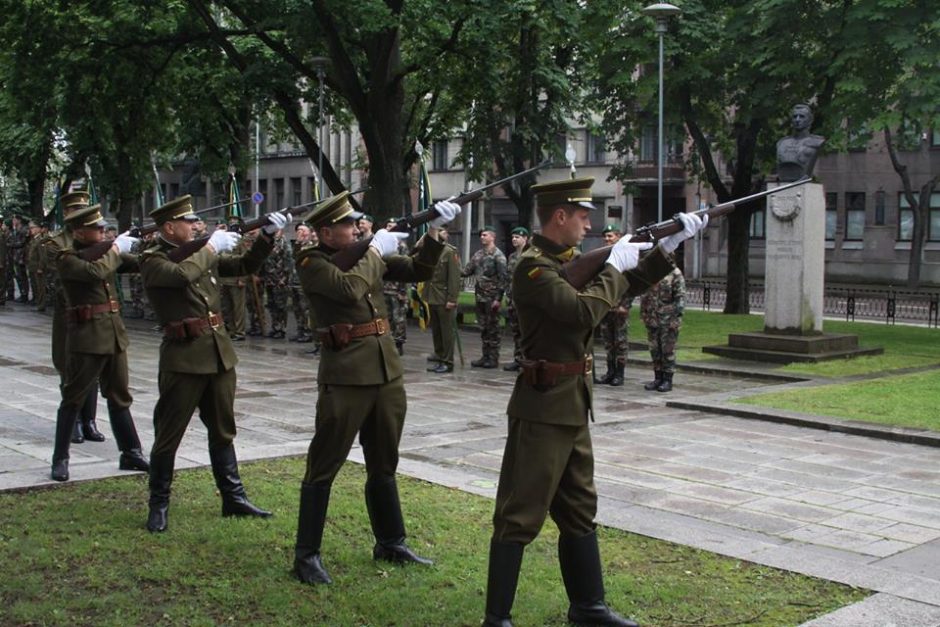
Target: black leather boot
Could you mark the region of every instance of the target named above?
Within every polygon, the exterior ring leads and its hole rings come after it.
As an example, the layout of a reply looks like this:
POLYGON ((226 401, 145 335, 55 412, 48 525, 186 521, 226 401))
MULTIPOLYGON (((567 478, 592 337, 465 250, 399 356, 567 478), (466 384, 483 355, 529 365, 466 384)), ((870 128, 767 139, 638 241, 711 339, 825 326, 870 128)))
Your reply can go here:
POLYGON ((151 455, 149 479, 149 512, 146 526, 148 530, 153 533, 166 531, 168 524, 168 507, 175 461, 174 455, 151 455))
POLYGON ((72 436, 69 442, 77 444, 84 443, 85 439, 82 433, 80 420, 75 420, 73 427, 72 436))
POLYGON ((609 384, 614 374, 615 363, 613 360, 607 359, 606 363, 607 365, 607 371, 605 375, 599 378, 596 382, 600 384, 609 384))
POLYGON ((483 623, 483 627, 512 627, 511 616, 511 611, 515 596, 519 573, 524 551, 524 545, 517 543, 498 542, 491 539, 489 559, 485 618, 483 623))
POLYGON ((246 516, 266 518, 272 516, 272 513, 257 507, 248 500, 244 487, 239 475, 234 446, 230 443, 227 447, 209 451, 213 474, 222 499, 222 513, 223 517, 234 516, 246 516))
POLYGON ((559 538, 559 559, 562 575, 570 603, 568 614, 568 621, 579 626, 630 627, 638 627, 637 623, 626 619, 610 609, 606 604, 596 530, 577 538, 562 534, 559 538))
POLYGON ((658 392, 664 393, 669 392, 673 389, 673 372, 663 372, 663 379, 659 386, 655 389, 658 392))
POLYGON ((396 481, 393 476, 371 478, 367 480, 365 488, 365 498, 372 528, 376 541, 373 551, 373 559, 401 563, 411 562, 426 565, 434 564, 432 560, 418 556, 405 543, 405 531, 396 481))
POLYGON ((108 405, 110 423, 118 448, 121 452, 119 460, 119 469, 124 470, 149 471, 150 467, 141 449, 141 444, 130 411, 128 407, 119 407, 109 400, 108 405))
POLYGON ((51 478, 56 481, 67 481, 69 477, 69 447, 74 426, 77 420, 78 408, 62 405, 58 408, 52 463, 51 478))
POLYGON ((79 419, 83 435, 83 439, 96 442, 101 442, 105 441, 105 437, 97 428, 96 424, 98 393, 97 381, 96 384, 89 389, 79 413, 79 419))
POLYGON ((612 386, 618 387, 624 385, 624 371, 625 365, 614 362, 614 374, 610 379, 608 383, 612 386))
POLYGON ((663 372, 659 370, 656 370, 654 380, 649 382, 644 385, 644 389, 647 391, 654 391, 662 384, 663 380, 663 372))
POLYGON ((330 495, 331 485, 327 483, 302 483, 301 490, 299 515, 293 572, 300 582, 311 584, 319 583, 330 584, 332 580, 322 564, 320 550, 330 495))
POLYGON ((81 422, 84 439, 88 441, 99 442, 104 442, 106 439, 104 435, 98 430, 95 419, 81 422))

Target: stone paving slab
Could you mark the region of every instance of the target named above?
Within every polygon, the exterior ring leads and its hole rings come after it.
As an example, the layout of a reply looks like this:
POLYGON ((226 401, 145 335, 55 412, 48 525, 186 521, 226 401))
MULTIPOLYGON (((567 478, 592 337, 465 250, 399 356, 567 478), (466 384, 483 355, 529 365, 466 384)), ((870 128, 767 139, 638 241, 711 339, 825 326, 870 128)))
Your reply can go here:
POLYGON ((858 603, 851 605, 804 624, 800 627, 857 627, 861 626, 882 627, 935 627, 940 624, 940 608, 895 597, 885 594, 876 594, 858 603))
MULTIPOLYGON (((740 370, 728 373, 683 372, 676 376, 676 390, 670 395, 643 392, 642 385, 650 377, 645 368, 629 366, 624 387, 596 386, 597 415, 591 431, 595 446, 600 523, 742 559, 883 592, 859 610, 875 624, 894 616, 929 617, 940 605, 940 573, 936 567, 940 535, 940 449, 837 432, 738 418, 693 405, 696 401, 794 384, 740 370)), ((505 410, 515 375, 498 370, 460 369, 446 376, 425 373, 430 337, 411 327, 404 360, 410 408, 401 445, 401 473, 494 499, 506 432, 505 410)), ((47 484, 59 380, 50 373, 49 319, 18 308, 0 309, 0 374, 7 386, 0 403, 0 490, 47 484)), ((308 346, 281 341, 253 339, 236 347, 240 355, 236 409, 239 432, 235 445, 242 460, 305 454, 313 434, 317 358, 304 353, 308 346)), ((135 397, 133 412, 145 449, 151 444, 159 336, 146 324, 130 321, 130 368, 135 397)), ((99 403, 100 428, 110 439, 108 443, 73 445, 73 481, 120 475, 104 402, 99 403)), ((208 464, 205 429, 195 417, 181 443, 179 468, 208 464)), ((476 357, 480 338, 463 331, 466 362, 476 357)), ((362 463, 361 450, 354 446, 349 459, 362 463)), ((830 619, 855 615, 843 609, 830 619)))

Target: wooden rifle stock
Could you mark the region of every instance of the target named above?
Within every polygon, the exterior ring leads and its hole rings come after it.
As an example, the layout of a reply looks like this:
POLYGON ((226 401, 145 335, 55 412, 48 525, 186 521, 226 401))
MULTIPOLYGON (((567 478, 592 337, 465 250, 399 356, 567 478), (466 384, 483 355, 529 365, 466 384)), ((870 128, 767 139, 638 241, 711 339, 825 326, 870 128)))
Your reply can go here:
MULTIPOLYGON (((563 265, 560 273, 563 278, 579 291, 592 281, 604 267, 613 246, 605 246, 580 255, 563 265)), ((710 222, 714 219, 731 213, 737 206, 812 181, 811 177, 806 177, 794 182, 693 212, 700 217, 708 214, 710 222)), ((672 219, 643 226, 628 240, 631 242, 657 242, 664 237, 680 232, 684 229, 676 214, 672 219)))
MULTIPOLYGON (((488 184, 451 197, 445 200, 460 205, 469 203, 478 199, 488 190, 511 181, 536 172, 551 164, 551 160, 546 160, 536 166, 488 184)), ((332 255, 331 262, 343 272, 348 272, 367 253, 373 237, 369 237, 362 239, 332 255)), ((394 227, 390 230, 394 232, 409 232, 416 227, 429 222, 439 215, 437 211, 433 208, 398 219, 394 227)))

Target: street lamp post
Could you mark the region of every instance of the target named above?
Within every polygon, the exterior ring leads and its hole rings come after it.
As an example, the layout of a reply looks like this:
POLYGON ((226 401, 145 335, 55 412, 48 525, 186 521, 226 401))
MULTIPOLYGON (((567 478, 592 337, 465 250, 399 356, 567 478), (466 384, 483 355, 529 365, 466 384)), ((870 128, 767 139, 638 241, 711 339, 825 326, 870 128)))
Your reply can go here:
POLYGON ((658 127, 657 176, 657 210, 658 222, 663 220, 663 179, 664 157, 664 132, 663 113, 664 89, 663 84, 664 48, 663 39, 668 27, 668 18, 680 14, 682 10, 672 4, 664 3, 657 3, 645 7, 642 11, 656 20, 655 30, 658 35, 659 51, 658 65, 659 69, 658 127))
POLYGON ((318 127, 318 143, 319 147, 318 166, 318 189, 321 198, 325 197, 323 186, 323 143, 324 145, 322 128, 323 120, 324 98, 324 84, 326 69, 331 61, 326 57, 312 57, 311 62, 316 72, 319 84, 318 127))

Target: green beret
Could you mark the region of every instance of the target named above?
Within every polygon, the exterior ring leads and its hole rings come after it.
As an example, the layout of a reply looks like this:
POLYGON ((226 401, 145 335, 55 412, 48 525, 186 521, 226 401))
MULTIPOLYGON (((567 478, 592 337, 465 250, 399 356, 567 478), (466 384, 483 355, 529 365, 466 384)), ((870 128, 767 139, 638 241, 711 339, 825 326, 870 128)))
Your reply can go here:
POLYGON ((495 227, 491 225, 484 225, 480 231, 480 235, 481 234, 485 232, 491 232, 495 234, 497 233, 497 231, 495 227))
POLYGON ((349 201, 349 191, 344 191, 326 200, 303 218, 303 221, 307 223, 314 229, 333 225, 342 221, 351 220, 357 220, 365 216, 360 212, 355 211, 349 201))
POLYGON ((530 236, 529 230, 524 227, 520 226, 513 229, 512 228, 511 235, 520 235, 527 238, 530 236))
POLYGON ((106 227, 107 223, 103 218, 101 211, 101 205, 97 204, 73 211, 69 215, 66 219, 66 223, 73 229, 88 227, 106 227))
POLYGON ((572 204, 583 208, 592 210, 597 209, 592 202, 591 188, 594 182, 594 177, 585 177, 537 184, 531 187, 531 191, 535 194, 537 207, 549 207, 557 205, 572 204))
POLYGON ((149 215, 157 225, 161 225, 167 222, 177 220, 184 220, 193 222, 201 219, 193 213, 192 202, 192 196, 187 194, 174 199, 157 208, 150 212, 149 215))
POLYGON ((374 224, 375 220, 373 216, 369 214, 362 214, 359 219, 369 221, 369 222, 374 224))
POLYGON ((612 223, 605 226, 602 232, 604 234, 611 232, 621 233, 621 229, 617 223, 612 223))

